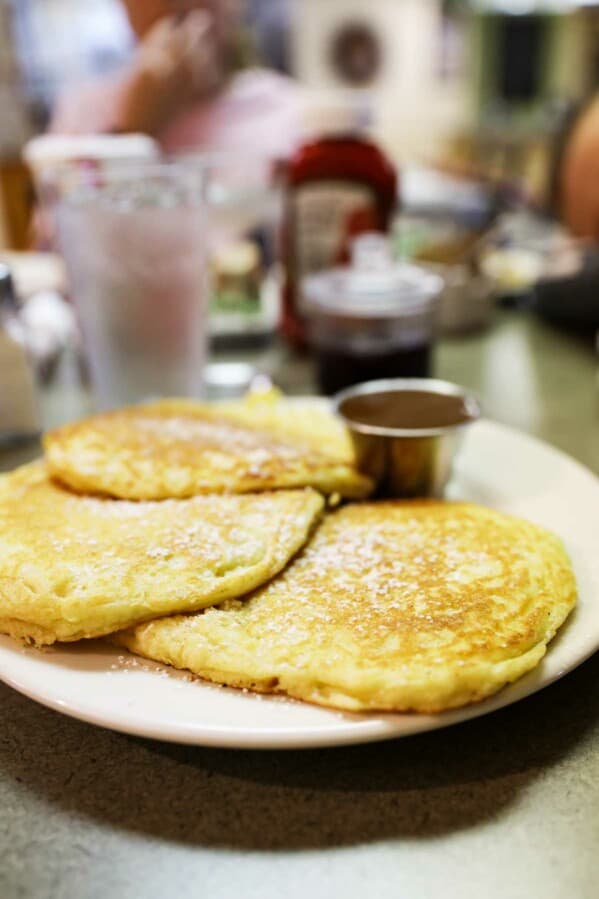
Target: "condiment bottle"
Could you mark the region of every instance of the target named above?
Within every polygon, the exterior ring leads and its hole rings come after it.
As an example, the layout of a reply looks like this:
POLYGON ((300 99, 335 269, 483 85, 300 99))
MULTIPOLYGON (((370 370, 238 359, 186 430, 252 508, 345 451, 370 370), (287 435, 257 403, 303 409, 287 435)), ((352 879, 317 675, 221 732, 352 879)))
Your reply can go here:
POLYGON ((350 239, 361 233, 375 231, 388 232, 396 205, 397 179, 394 167, 379 148, 365 134, 370 117, 363 100, 336 95, 318 101, 308 111, 308 130, 317 134, 295 153, 288 166, 287 183, 286 217, 283 239, 283 254, 285 265, 285 285, 283 295, 283 333, 295 345, 304 345, 306 336, 300 288, 304 278, 308 275, 348 260, 350 239))
POLYGON ((352 265, 330 269, 307 277, 302 286, 305 301, 309 344, 315 356, 320 390, 329 395, 360 382, 390 378, 426 377, 432 374, 432 351, 434 343, 438 301, 443 285, 441 277, 422 268, 392 261, 388 238, 372 232, 355 238, 352 245, 352 265))
POLYGON ((0 262, 0 447, 31 439, 39 434, 40 424, 36 395, 34 375, 27 353, 24 330, 18 315, 18 309, 11 276, 7 266, 0 262))

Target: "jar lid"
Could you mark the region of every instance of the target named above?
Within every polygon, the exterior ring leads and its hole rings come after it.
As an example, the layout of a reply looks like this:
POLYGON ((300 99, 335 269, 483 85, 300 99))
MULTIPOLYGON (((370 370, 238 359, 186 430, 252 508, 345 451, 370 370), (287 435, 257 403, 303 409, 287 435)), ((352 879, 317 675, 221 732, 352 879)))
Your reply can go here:
POLYGON ((312 312, 363 318, 376 317, 392 317, 416 314, 427 311, 443 288, 443 280, 438 275, 414 265, 394 262, 391 255, 388 239, 380 233, 367 233, 355 238, 352 244, 352 265, 326 270, 306 277, 302 283, 302 294, 308 312, 312 312))

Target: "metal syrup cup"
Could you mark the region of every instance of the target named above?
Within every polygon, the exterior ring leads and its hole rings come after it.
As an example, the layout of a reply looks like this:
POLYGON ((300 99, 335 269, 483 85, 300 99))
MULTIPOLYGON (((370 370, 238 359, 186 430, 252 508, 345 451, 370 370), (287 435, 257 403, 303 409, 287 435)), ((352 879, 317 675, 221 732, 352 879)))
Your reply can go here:
POLYGON ((369 381, 341 391, 333 399, 334 410, 346 425, 352 438, 360 471, 372 477, 376 483, 376 495, 390 497, 438 497, 442 495, 452 473, 454 460, 462 442, 467 427, 480 417, 480 406, 477 398, 463 387, 443 380, 410 378, 369 381), (367 394, 403 391, 433 393, 440 395, 463 398, 468 420, 454 424, 427 428, 397 428, 365 424, 353 420, 344 413, 343 406, 350 399, 367 394))

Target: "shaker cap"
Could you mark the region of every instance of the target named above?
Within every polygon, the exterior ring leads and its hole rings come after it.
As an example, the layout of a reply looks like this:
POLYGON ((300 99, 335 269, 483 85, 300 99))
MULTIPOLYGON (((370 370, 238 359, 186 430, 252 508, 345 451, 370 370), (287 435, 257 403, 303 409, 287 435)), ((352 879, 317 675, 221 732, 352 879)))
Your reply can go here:
POLYGON ((352 260, 350 266, 333 268, 306 277, 302 283, 302 294, 308 311, 364 318, 373 317, 391 317, 415 314, 426 311, 444 288, 442 278, 426 269, 410 264, 395 262, 392 257, 388 239, 385 235, 373 232, 360 235, 352 242, 352 260))

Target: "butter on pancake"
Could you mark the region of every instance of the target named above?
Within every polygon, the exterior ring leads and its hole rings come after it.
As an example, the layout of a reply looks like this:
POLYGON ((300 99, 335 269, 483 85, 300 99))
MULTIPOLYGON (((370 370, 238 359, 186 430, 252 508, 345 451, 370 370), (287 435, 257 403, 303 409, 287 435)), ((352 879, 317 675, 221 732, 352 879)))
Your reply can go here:
POLYGON ((576 585, 571 565, 559 539, 538 526, 473 504, 429 501, 395 502, 348 505, 327 516, 301 554, 275 579, 242 602, 230 601, 201 613, 150 622, 116 636, 117 641, 137 654, 188 670, 211 681, 266 692, 278 692, 315 703, 355 711, 375 710, 435 712, 483 699, 539 664, 548 644, 576 602, 576 585))
POLYGON ((256 414, 256 424, 238 410, 183 400, 166 400, 94 416, 49 432, 43 441, 50 474, 74 490, 129 499, 158 499, 184 497, 208 493, 244 493, 264 490, 310 486, 326 494, 337 493, 346 498, 363 498, 373 487, 371 480, 357 471, 340 436, 339 425, 328 411, 329 428, 321 410, 314 420, 322 448, 316 449, 314 433, 310 438, 310 412, 297 414, 291 403, 284 409, 256 414), (290 421, 287 437, 284 421, 290 421), (334 435, 327 443, 326 434, 334 435))
POLYGON ((304 543, 323 506, 323 497, 312 489, 269 492, 247 496, 207 496, 157 502, 133 502, 81 496, 65 490, 48 479, 44 463, 35 462, 0 478, 0 632, 41 644, 99 636, 162 615, 194 610, 249 592, 276 574, 304 543))

